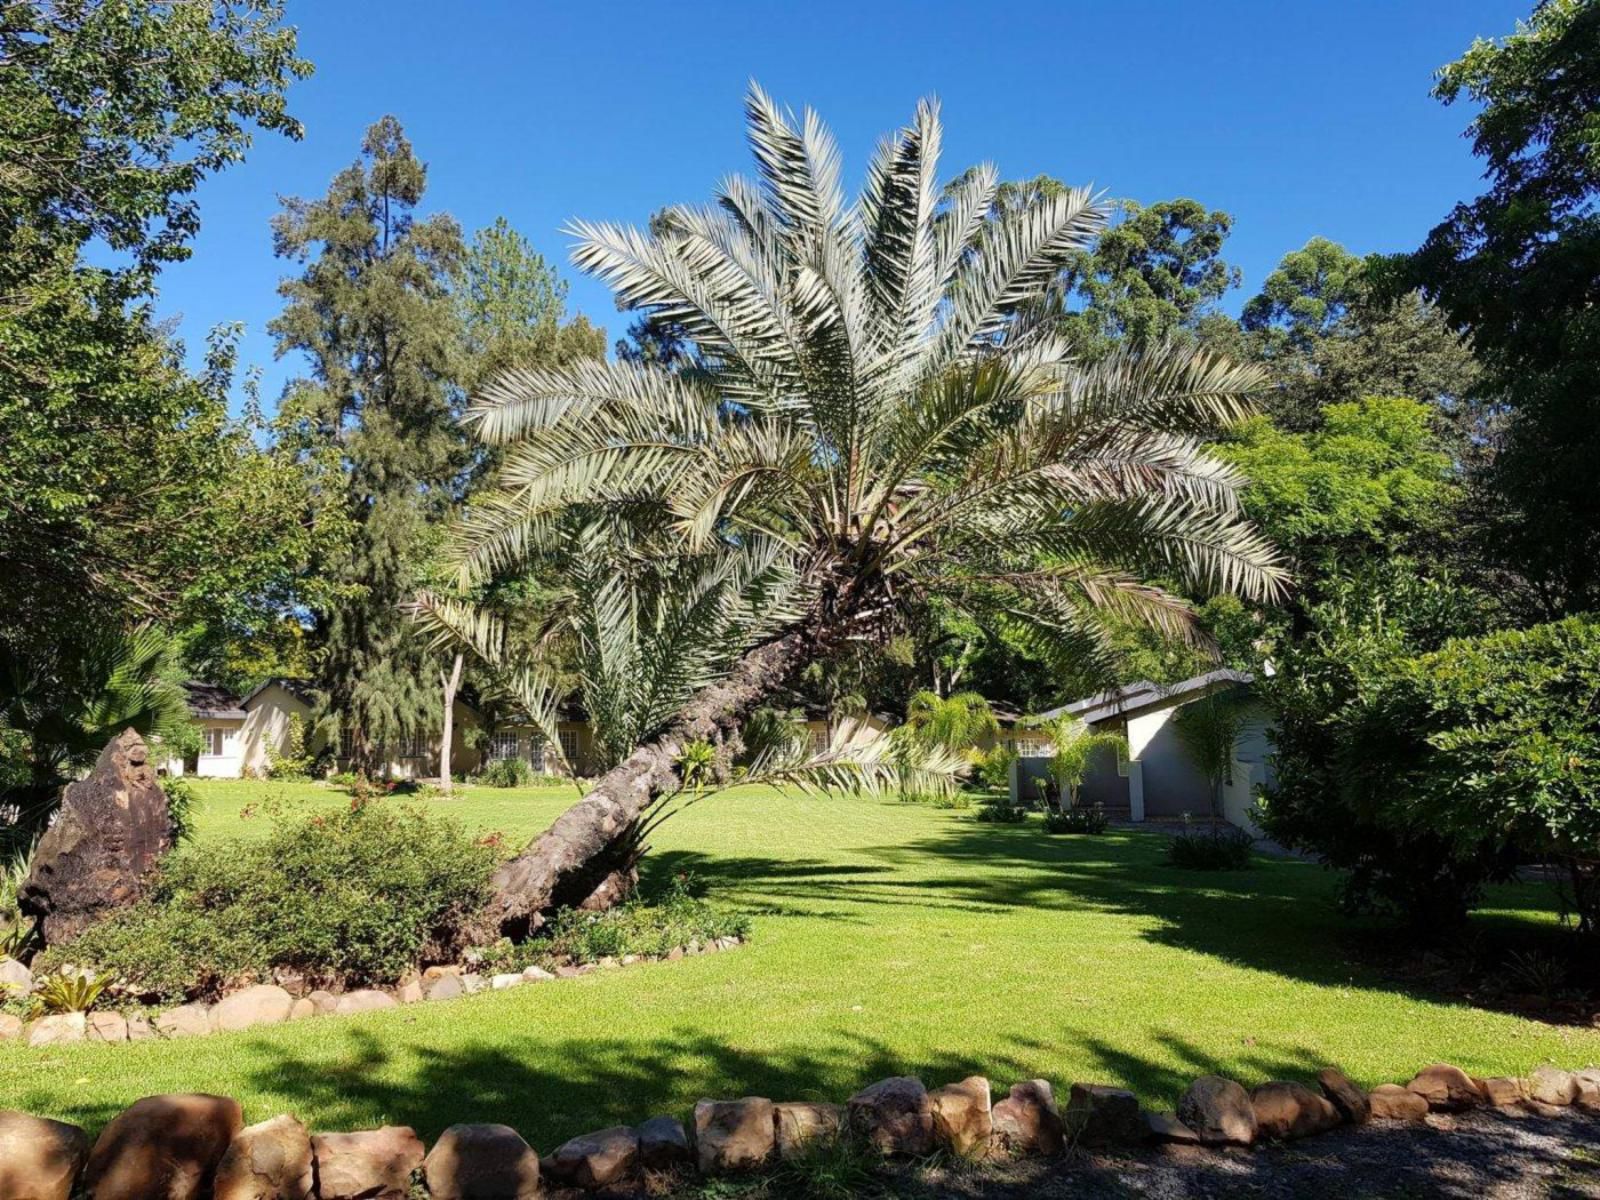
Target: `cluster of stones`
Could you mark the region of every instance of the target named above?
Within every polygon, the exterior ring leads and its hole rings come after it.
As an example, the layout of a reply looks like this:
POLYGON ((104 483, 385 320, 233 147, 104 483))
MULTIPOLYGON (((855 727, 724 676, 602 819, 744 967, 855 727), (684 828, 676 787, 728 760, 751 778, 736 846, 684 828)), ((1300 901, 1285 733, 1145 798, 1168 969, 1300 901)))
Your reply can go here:
MULTIPOLYGON (((206 1035, 321 1016, 360 1013, 428 1000, 447 1000, 488 990, 501 990, 645 962, 641 956, 628 955, 579 965, 560 965, 553 972, 534 965, 519 973, 480 974, 464 966, 436 966, 390 990, 364 989, 335 994, 321 989, 297 996, 283 987, 270 984, 252 985, 224 996, 213 1005, 196 1002, 175 1007, 152 1017, 128 1017, 113 1011, 53 1014, 26 1023, 12 1014, 0 1013, 0 1041, 21 1039, 36 1047, 83 1041, 119 1042, 206 1035)), ((26 994, 35 983, 27 967, 13 959, 0 959, 0 985, 26 994)), ((735 936, 678 946, 663 957, 670 960, 732 948, 742 941, 735 936)))
POLYGON ((164 1095, 140 1100, 112 1120, 93 1143, 78 1126, 0 1110, 0 1200, 145 1200, 407 1200, 420 1182, 436 1200, 530 1200, 552 1189, 603 1190, 638 1179, 646 1172, 698 1171, 706 1176, 760 1170, 822 1141, 849 1136, 890 1156, 918 1157, 945 1150, 970 1160, 1015 1156, 1054 1156, 1071 1146, 1092 1148, 1158 1141, 1228 1146, 1298 1138, 1373 1119, 1419 1120, 1431 1113, 1491 1106, 1549 1115, 1571 1106, 1600 1112, 1600 1068, 1573 1073, 1543 1066, 1528 1079, 1476 1079, 1453 1065, 1428 1066, 1404 1086, 1387 1084, 1365 1093, 1334 1067, 1318 1073, 1319 1092, 1297 1082, 1272 1081, 1247 1091, 1238 1082, 1211 1075, 1193 1081, 1172 1113, 1146 1113, 1129 1090, 1074 1083, 1063 1109, 1047 1080, 1020 1081, 995 1100, 989 1080, 977 1075, 931 1091, 916 1077, 893 1077, 864 1088, 845 1103, 779 1102, 757 1097, 698 1102, 689 1128, 672 1116, 657 1116, 637 1126, 617 1126, 573 1138, 541 1158, 515 1130, 500 1124, 452 1125, 429 1151, 412 1128, 395 1126, 355 1133, 313 1133, 290 1114, 246 1127, 237 1101, 210 1095, 164 1095))

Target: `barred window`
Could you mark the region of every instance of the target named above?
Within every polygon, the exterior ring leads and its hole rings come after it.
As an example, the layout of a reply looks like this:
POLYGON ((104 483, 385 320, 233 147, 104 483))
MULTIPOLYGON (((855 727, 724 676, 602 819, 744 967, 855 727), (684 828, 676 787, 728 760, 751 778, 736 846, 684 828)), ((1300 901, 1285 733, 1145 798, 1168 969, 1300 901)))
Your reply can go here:
POLYGON ((515 731, 497 732, 491 736, 489 744, 489 757, 491 761, 503 761, 513 759, 518 756, 518 737, 515 731))
POLYGON ((563 757, 574 770, 577 766, 579 755, 579 738, 578 731, 574 729, 560 729, 559 734, 560 744, 563 757))

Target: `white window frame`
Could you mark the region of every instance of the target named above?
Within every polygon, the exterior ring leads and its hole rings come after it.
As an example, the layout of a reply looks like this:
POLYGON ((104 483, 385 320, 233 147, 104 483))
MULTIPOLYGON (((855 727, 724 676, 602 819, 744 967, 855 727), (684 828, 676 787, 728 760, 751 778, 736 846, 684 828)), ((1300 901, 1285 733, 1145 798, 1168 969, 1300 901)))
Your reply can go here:
POLYGON ((559 739, 562 755, 569 766, 575 771, 578 765, 580 748, 579 730, 568 728, 558 730, 559 739))
POLYGON ((231 731, 222 726, 208 726, 201 729, 202 746, 200 758, 218 758, 227 756, 226 747, 231 735, 231 731))
POLYGON ((519 758, 519 739, 516 731, 499 731, 489 736, 489 762, 504 761, 519 758))

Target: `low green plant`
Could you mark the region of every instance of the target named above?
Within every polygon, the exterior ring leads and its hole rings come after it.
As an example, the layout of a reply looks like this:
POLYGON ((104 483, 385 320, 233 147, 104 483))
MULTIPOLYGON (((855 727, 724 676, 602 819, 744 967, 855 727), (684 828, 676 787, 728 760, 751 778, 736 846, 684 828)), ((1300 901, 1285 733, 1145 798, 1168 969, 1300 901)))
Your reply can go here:
POLYGON ((110 975, 100 975, 84 970, 63 970, 37 980, 30 997, 34 1016, 87 1012, 91 1010, 113 980, 110 975))
POLYGON ((513 757, 494 760, 485 766, 478 775, 476 782, 485 786, 507 788, 526 786, 533 781, 534 773, 529 763, 522 759, 513 757))
POLYGON ((1568 966, 1556 955, 1534 949, 1512 951, 1507 957, 1504 969, 1507 977, 1516 991, 1537 996, 1548 1006, 1567 983, 1568 966))
POLYGON ((325 985, 355 986, 390 983, 423 963, 454 958, 474 939, 500 849, 469 835, 456 822, 419 807, 379 800, 353 803, 347 810, 280 820, 265 838, 176 852, 165 863, 144 897, 116 920, 94 925, 74 941, 46 951, 46 965, 73 962, 117 975, 132 993, 167 1000, 213 995, 243 980, 270 978, 275 969, 291 970, 325 985))
POLYGON ((893 1194, 883 1175, 884 1155, 859 1137, 813 1138, 800 1152, 783 1160, 769 1178, 769 1195, 797 1200, 856 1200, 861 1197, 886 1197, 893 1194))
POLYGON ((1024 822, 1027 818, 1029 810, 1026 806, 1012 802, 1008 796, 991 800, 978 806, 975 816, 978 821, 987 823, 1008 824, 1016 824, 1024 822))
POLYGON ((164 776, 160 781, 166 797, 168 811, 173 827, 174 844, 179 844, 188 841, 192 833, 192 815, 198 803, 198 797, 193 784, 182 777, 164 776))
POLYGON ((1167 861, 1171 866, 1192 870, 1209 870, 1230 871, 1248 868, 1252 863, 1251 849, 1255 840, 1240 829, 1227 825, 1215 824, 1205 831, 1188 829, 1172 838, 1167 847, 1167 861))
POLYGON ((274 780, 303 780, 310 777, 313 759, 307 748, 307 736, 304 721, 298 714, 290 714, 281 751, 269 742, 266 752, 266 776, 274 780))
POLYGON ((1110 821, 1101 805, 1082 806, 1058 812, 1054 811, 1046 813, 1044 823, 1046 832, 1054 834, 1077 834, 1098 835, 1107 831, 1110 821))
POLYGON ((1007 745, 997 745, 985 752, 981 752, 974 757, 974 774, 978 781, 986 788, 1001 790, 1009 787, 1011 766, 1018 760, 1018 753, 1015 748, 1007 745))

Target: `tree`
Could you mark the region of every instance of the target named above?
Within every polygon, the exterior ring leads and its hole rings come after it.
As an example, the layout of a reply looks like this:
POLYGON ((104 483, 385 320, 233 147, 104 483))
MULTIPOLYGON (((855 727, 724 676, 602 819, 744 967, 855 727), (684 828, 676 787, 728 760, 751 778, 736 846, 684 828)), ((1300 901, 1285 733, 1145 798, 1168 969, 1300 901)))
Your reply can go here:
POLYGON ((1509 410, 1509 422, 1489 479, 1503 500, 1495 547, 1535 583, 1546 615, 1588 610, 1600 602, 1600 516, 1592 475, 1600 447, 1600 283, 1600 154, 1596 151, 1595 113, 1600 110, 1600 4, 1590 0, 1548 0, 1506 39, 1475 41, 1463 57, 1440 70, 1434 94, 1447 105, 1464 98, 1480 108, 1466 131, 1487 169, 1489 189, 1475 200, 1457 205, 1416 252, 1388 263, 1385 285, 1391 293, 1419 287, 1471 341, 1485 371, 1477 394, 1509 410))
POLYGON ((1215 831, 1223 815, 1223 786, 1231 770, 1232 758, 1245 722, 1245 713, 1235 697, 1214 692, 1179 707, 1174 717, 1174 730, 1194 764, 1206 778, 1209 786, 1212 824, 1215 831))
POLYGON ((1112 731, 1096 731, 1085 722, 1070 714, 1066 714, 1045 726, 1050 735, 1052 746, 1050 772, 1060 789, 1061 812, 1078 807, 1078 792, 1095 757, 1108 752, 1125 756, 1127 748, 1125 735, 1112 731))
POLYGON ((799 126, 754 88, 747 109, 760 180, 730 180, 716 209, 677 209, 663 236, 578 222, 576 262, 612 284, 624 306, 669 315, 693 336, 702 370, 677 372, 624 361, 514 374, 487 389, 467 414, 476 435, 505 452, 499 490, 473 510, 461 533, 462 568, 481 578, 541 546, 574 510, 604 510, 693 555, 775 541, 796 577, 795 615, 769 634, 729 640, 714 663, 720 676, 650 730, 623 760, 497 877, 498 915, 508 930, 527 930, 547 907, 606 877, 595 865, 655 796, 680 786, 674 766, 688 743, 730 743, 746 717, 805 666, 861 639, 884 639, 918 595, 958 599, 977 585, 1007 592, 1013 617, 1100 658, 1099 613, 1129 613, 1178 633, 1193 627, 1191 605, 1145 579, 1158 569, 1199 590, 1273 596, 1285 578, 1276 556, 1237 509, 1242 479, 1203 448, 1205 432, 1245 414, 1260 375, 1193 349, 1124 348, 1085 368, 1051 331, 1015 317, 1101 228, 1106 212, 1079 189, 1016 208, 991 221, 998 183, 992 171, 978 170, 941 205, 936 173, 941 127, 932 103, 878 150, 859 204, 845 207, 834 142, 813 114, 799 126))
POLYGON ((333 597, 315 613, 318 717, 322 732, 345 734, 356 764, 368 771, 379 766, 381 748, 417 736, 437 719, 439 698, 425 646, 403 611, 422 579, 440 521, 454 499, 469 459, 455 420, 460 404, 461 336, 449 284, 461 268, 461 231, 449 217, 416 218, 427 175, 394 117, 384 117, 367 131, 360 159, 337 175, 324 199, 289 199, 273 224, 276 252, 306 266, 279 286, 287 307, 271 324, 280 355, 297 350, 309 359, 311 374, 288 384, 280 408, 280 435, 299 450, 313 495, 347 519, 350 535, 313 566, 333 597))
POLYGON ((999 733, 999 725, 987 699, 976 692, 959 692, 945 698, 931 691, 919 691, 912 696, 907 708, 904 728, 909 738, 923 745, 960 753, 972 750, 999 733))

